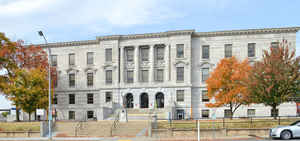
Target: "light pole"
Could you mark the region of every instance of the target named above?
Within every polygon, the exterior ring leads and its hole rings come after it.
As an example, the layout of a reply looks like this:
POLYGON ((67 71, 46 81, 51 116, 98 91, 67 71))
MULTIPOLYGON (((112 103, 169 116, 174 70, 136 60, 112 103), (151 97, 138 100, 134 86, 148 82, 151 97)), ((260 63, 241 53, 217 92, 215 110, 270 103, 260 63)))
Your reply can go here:
MULTIPOLYGON (((51 129, 52 129, 51 127, 52 117, 51 96, 51 57, 50 59, 51 55, 51 52, 50 47, 46 47, 48 48, 48 72, 49 88, 49 93, 48 95, 49 99, 48 114, 48 122, 49 132, 48 136, 51 141, 52 138, 52 133, 51 129)), ((39 36, 43 37, 46 45, 48 44, 48 43, 42 31, 38 31, 39 36)))

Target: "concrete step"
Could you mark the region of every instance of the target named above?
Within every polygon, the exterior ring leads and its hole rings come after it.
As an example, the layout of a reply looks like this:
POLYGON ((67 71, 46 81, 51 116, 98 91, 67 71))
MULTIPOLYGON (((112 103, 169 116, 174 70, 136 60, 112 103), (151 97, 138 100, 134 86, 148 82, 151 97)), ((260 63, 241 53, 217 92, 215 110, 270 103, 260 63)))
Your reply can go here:
POLYGON ((116 129, 113 130, 113 134, 114 136, 127 137, 134 137, 136 136, 141 132, 146 129, 148 129, 148 122, 147 120, 141 121, 143 120, 140 120, 136 121, 129 121, 126 123, 119 123, 116 129))

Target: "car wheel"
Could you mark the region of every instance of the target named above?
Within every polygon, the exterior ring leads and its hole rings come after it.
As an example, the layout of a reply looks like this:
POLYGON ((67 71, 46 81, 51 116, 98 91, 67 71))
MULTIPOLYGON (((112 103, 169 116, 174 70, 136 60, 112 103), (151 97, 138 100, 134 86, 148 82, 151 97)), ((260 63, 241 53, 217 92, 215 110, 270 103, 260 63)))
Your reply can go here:
POLYGON ((280 135, 281 139, 286 140, 288 140, 292 138, 292 133, 290 131, 286 130, 283 131, 283 133, 282 131, 280 135))

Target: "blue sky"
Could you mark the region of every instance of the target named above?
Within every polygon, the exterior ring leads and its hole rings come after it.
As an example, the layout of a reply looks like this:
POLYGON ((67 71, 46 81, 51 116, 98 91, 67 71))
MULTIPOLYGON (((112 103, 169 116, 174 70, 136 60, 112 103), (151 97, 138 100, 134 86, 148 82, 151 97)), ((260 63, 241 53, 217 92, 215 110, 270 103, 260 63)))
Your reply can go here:
MULTIPOLYGON (((43 41, 37 34, 38 29, 43 31, 49 42, 54 42, 95 39, 96 36, 116 34, 132 34, 137 33, 160 32, 169 30, 188 29, 194 29, 199 32, 225 30, 256 28, 286 27, 291 26, 300 26, 300 17, 299 13, 300 0, 183 0, 87 0, 84 1, 80 0, 0 0, 0 32, 3 32, 13 40, 21 39, 28 43, 43 43, 43 41)), ((297 33, 297 55, 300 56, 300 33, 297 33)), ((3 102, 0 99, 0 109, 3 102)))

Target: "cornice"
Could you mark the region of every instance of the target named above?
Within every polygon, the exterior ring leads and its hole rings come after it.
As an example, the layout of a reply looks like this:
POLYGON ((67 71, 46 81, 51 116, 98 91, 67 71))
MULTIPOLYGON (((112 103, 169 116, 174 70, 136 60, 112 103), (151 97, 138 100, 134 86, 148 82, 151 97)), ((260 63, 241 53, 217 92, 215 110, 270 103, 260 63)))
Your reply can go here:
POLYGON ((97 40, 101 41, 106 40, 122 40, 133 39, 150 38, 155 38, 168 37, 178 35, 190 35, 194 33, 196 31, 194 30, 176 30, 174 31, 170 31, 154 33, 137 34, 121 35, 105 36, 101 36, 97 37, 97 40))
POLYGON ((99 43, 99 41, 95 40, 86 40, 82 41, 78 41, 64 42, 53 43, 43 44, 39 44, 35 46, 41 46, 39 47, 45 48, 49 47, 52 48, 61 47, 76 46, 86 45, 95 44, 99 43))
POLYGON ((300 27, 287 27, 283 28, 272 28, 254 29, 236 30, 223 31, 207 32, 195 32, 193 35, 193 37, 205 37, 222 36, 241 35, 256 34, 262 34, 279 33, 285 33, 298 32, 299 29, 300 31, 300 27))

